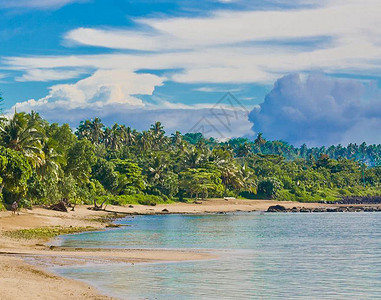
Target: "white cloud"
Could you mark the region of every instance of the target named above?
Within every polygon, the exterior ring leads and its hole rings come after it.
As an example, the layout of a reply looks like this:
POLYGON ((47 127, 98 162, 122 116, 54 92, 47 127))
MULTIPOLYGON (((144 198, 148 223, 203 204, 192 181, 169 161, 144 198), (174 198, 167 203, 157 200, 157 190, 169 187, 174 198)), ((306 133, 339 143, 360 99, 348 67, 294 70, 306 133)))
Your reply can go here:
POLYGON ((131 49, 155 51, 160 50, 187 49, 194 49, 198 47, 232 44, 250 41, 262 41, 294 39, 328 36, 336 38, 348 37, 352 38, 365 36, 378 37, 381 30, 381 21, 379 17, 381 10, 378 0, 366 0, 362 1, 352 0, 335 0, 319 7, 298 9, 282 10, 250 11, 222 11, 214 12, 211 16, 194 18, 186 17, 179 18, 137 19, 136 22, 150 28, 143 31, 108 29, 78 28, 68 33, 66 38, 77 43, 117 49, 131 49))
POLYGON ((29 69, 31 70, 26 70, 26 71, 22 76, 18 77, 15 78, 16 81, 24 82, 25 81, 39 81, 41 82, 62 80, 76 78, 86 72, 79 70, 65 70, 43 69, 29 69))
MULTIPOLYGON (((80 121, 90 118, 100 117, 105 124, 109 126, 116 122, 120 124, 125 124, 139 130, 146 130, 156 121, 162 122, 168 134, 173 133, 178 130, 185 134, 188 132, 202 132, 205 136, 217 138, 221 140, 232 137, 247 136, 252 135, 251 124, 247 119, 247 113, 240 111, 226 110, 232 116, 237 113, 237 116, 230 119, 229 125, 225 126, 216 116, 212 114, 210 108, 177 108, 173 107, 169 108, 151 108, 145 107, 135 108, 127 104, 113 103, 105 104, 101 106, 94 105, 83 107, 72 108, 63 102, 53 104, 48 102, 29 100, 29 101, 17 106, 17 110, 29 111, 32 110, 38 111, 46 120, 62 123, 69 123, 73 128, 77 127, 80 121), (41 105, 36 105, 37 101, 41 105)), ((14 112, 13 109, 8 112, 14 112)))
POLYGON ((84 2, 84 0, 0 0, 0 8, 31 8, 44 9, 59 8, 68 4, 78 2, 84 2))
POLYGON ((68 33, 66 39, 78 44, 106 47, 116 49, 128 49, 147 50, 151 52, 127 54, 89 55, 78 55, 55 57, 13 57, 4 60, 8 68, 28 72, 22 78, 29 78, 29 69, 80 68, 103 69, 127 69, 134 71, 141 69, 175 69, 182 70, 173 73, 169 79, 184 83, 270 83, 285 73, 309 71, 335 72, 355 74, 360 72, 364 75, 378 75, 381 69, 381 17, 381 6, 377 0, 351 1, 336 0, 323 3, 319 7, 283 10, 249 11, 218 11, 207 17, 188 18, 136 19, 137 23, 144 25, 140 30, 79 28, 68 33), (311 44, 317 38, 316 44, 306 48, 293 46, 287 43, 290 39, 295 43, 303 44, 305 39, 309 39, 311 44))
POLYGON ((50 87, 50 91, 47 96, 38 100, 33 99, 28 101, 18 103, 14 106, 19 110, 26 111, 43 109, 45 107, 52 110, 58 109, 64 107, 68 109, 99 107, 107 105, 116 104, 126 105, 130 108, 145 106, 139 97, 133 96, 139 94, 152 95, 155 87, 163 84, 164 78, 149 74, 136 74, 127 70, 97 70, 94 74, 87 78, 81 80, 74 84, 60 84, 50 87))
POLYGON ((262 132, 266 138, 284 140, 295 145, 307 144, 311 146, 318 146, 354 142, 381 143, 379 132, 381 124, 381 91, 373 85, 357 80, 346 80, 326 77, 319 75, 311 75, 303 78, 297 74, 292 74, 277 80, 272 91, 267 95, 264 102, 250 113, 249 118, 253 124, 253 129, 257 132, 262 132))
MULTIPOLYGON (((379 76, 381 69, 381 6, 378 0, 335 0, 319 2, 313 6, 283 10, 218 11, 204 17, 160 18, 142 18, 134 20, 141 28, 128 30, 97 28, 78 28, 66 34, 65 39, 73 44, 104 47, 119 50, 127 49, 142 50, 146 52, 120 53, 86 55, 18 57, 3 58, 3 68, 23 72, 16 80, 31 80, 46 81, 73 78, 80 75, 79 70, 93 70, 94 74, 73 84, 61 84, 52 86, 48 95, 44 98, 17 104, 27 110, 34 107, 58 117, 60 110, 70 113, 75 120, 88 117, 92 113, 105 115, 109 118, 120 112, 111 113, 111 109, 119 109, 131 117, 156 116, 169 119, 165 122, 180 123, 181 119, 188 124, 192 115, 191 111, 207 109, 201 105, 189 106, 162 100, 153 111, 152 107, 141 109, 142 113, 130 108, 145 105, 135 94, 151 95, 156 87, 168 80, 184 83, 270 83, 285 73, 319 71, 327 73, 341 73, 379 76), (175 69, 166 77, 136 73, 140 69, 166 70, 175 69), (299 47, 310 42, 310 47, 299 47), (158 105, 166 109, 160 112, 158 105)), ((297 117, 298 111, 287 107, 289 115, 297 117)), ((213 88, 206 86, 197 90, 212 93, 213 88)), ((240 130, 238 124, 234 129, 241 133, 247 129, 245 124, 240 130)), ((49 2, 40 0, 33 3, 45 4, 49 2)), ((67 3, 71 1, 56 1, 50 3, 67 3)), ((311 3, 303 0, 297 2, 311 3)))
POLYGON ((208 87, 207 86, 203 87, 195 88, 194 91, 207 92, 205 93, 224 92, 228 92, 233 93, 241 91, 241 89, 237 88, 232 89, 228 89, 213 87, 208 87))

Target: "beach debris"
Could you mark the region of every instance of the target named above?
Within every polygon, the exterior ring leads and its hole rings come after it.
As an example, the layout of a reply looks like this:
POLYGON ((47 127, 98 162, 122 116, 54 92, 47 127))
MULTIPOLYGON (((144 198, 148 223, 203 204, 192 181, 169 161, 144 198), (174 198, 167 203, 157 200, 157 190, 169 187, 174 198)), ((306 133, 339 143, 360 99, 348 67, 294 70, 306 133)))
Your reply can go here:
POLYGON ((64 202, 62 201, 59 202, 50 206, 49 205, 49 209, 57 211, 65 212, 69 212, 68 211, 66 207, 64 202))
POLYGON ((164 212, 169 212, 169 210, 165 208, 161 211, 164 212))
POLYGON ((107 228, 117 228, 121 227, 121 224, 118 224, 110 223, 105 226, 107 228))
POLYGON ((130 208, 131 208, 135 207, 132 205, 127 206, 130 208))

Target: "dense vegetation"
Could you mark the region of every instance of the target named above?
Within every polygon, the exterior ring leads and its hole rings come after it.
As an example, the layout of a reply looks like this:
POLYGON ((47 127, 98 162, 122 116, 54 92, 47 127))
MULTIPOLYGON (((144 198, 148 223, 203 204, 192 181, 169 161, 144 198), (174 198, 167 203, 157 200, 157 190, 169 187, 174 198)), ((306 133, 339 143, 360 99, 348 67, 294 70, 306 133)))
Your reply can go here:
POLYGON ((150 204, 172 201, 187 201, 191 198, 205 197, 239 196, 250 198, 268 198, 305 201, 334 200, 346 195, 373 195, 380 194, 381 169, 378 165, 381 153, 381 146, 363 144, 322 148, 293 147, 281 141, 266 141, 260 133, 253 142, 240 138, 221 143, 213 139, 205 139, 200 133, 174 134, 167 136, 160 122, 156 122, 148 130, 139 132, 123 125, 114 124, 111 128, 104 126, 99 118, 81 122, 75 132, 66 124, 49 123, 41 118, 37 112, 27 113, 16 113, 10 118, 3 118, 0 124, 0 203, 8 205, 17 199, 24 207, 36 204, 50 205, 63 199, 72 203, 93 203, 97 205, 104 202, 115 204, 139 203, 150 204))

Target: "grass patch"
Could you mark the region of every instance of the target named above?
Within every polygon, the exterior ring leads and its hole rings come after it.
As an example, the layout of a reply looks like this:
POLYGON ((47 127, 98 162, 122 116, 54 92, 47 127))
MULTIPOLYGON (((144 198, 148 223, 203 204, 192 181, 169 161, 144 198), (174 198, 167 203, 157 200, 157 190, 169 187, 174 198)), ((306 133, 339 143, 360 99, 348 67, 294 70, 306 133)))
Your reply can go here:
POLYGON ((66 227, 56 226, 54 227, 45 227, 29 229, 25 229, 9 231, 5 231, 2 235, 15 239, 49 239, 60 235, 77 233, 85 231, 93 231, 98 229, 90 226, 84 227, 66 227))

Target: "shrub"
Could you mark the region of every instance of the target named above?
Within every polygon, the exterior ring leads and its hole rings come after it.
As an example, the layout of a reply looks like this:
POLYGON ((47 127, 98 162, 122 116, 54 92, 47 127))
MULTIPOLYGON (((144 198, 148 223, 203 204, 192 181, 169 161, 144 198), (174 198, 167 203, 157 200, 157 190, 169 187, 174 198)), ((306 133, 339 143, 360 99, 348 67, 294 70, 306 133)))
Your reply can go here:
POLYGON ((272 198, 276 198, 279 193, 283 187, 283 185, 281 181, 276 178, 267 178, 259 182, 258 187, 258 194, 267 197, 272 198))
POLYGON ((107 199, 106 203, 114 205, 140 204, 145 205, 154 205, 164 203, 168 203, 170 202, 168 198, 163 195, 161 196, 154 195, 140 194, 135 194, 133 195, 121 195, 115 196, 111 195, 101 196, 97 197, 97 203, 101 203, 105 200, 107 199))

